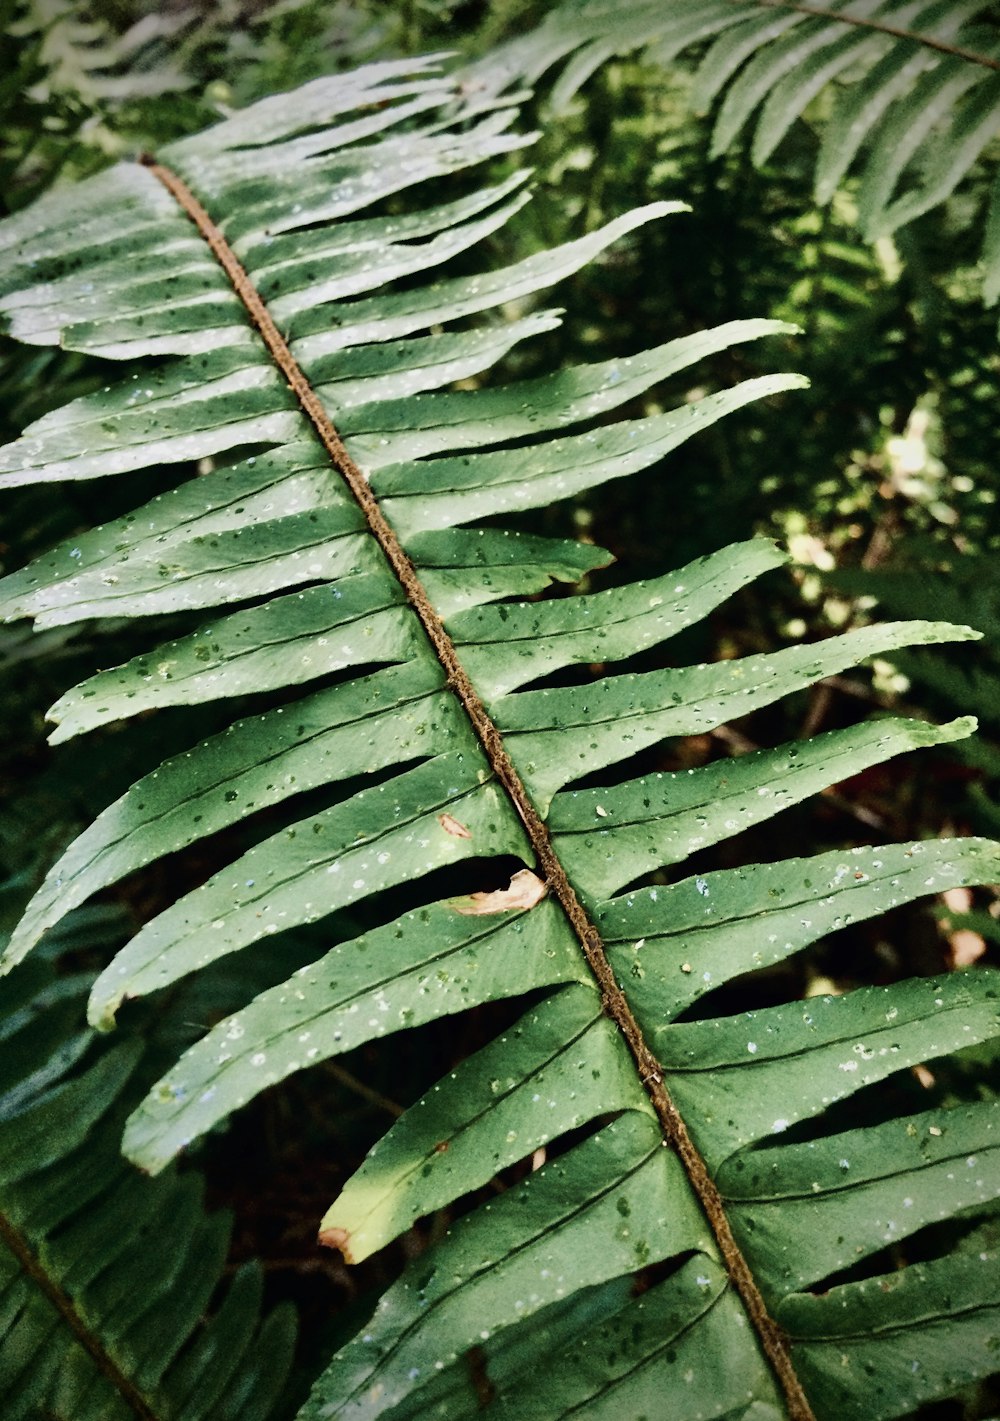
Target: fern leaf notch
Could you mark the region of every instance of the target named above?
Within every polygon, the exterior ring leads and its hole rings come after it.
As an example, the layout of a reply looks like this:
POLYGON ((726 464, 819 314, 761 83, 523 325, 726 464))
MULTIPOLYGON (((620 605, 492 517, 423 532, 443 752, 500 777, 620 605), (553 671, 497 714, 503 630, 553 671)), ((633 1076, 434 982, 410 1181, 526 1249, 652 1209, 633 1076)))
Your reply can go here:
MULTIPOLYGON (((666 639, 781 559, 756 541, 651 582, 565 602, 511 602, 604 560, 558 541, 467 526, 472 520, 540 506, 647 466, 697 430, 797 379, 771 376, 657 416, 586 426, 706 351, 785 329, 747 321, 620 363, 490 390, 448 390, 542 325, 528 316, 494 332, 467 320, 545 288, 666 207, 630 215, 567 247, 479 276, 421 274, 484 236, 483 210, 511 215, 516 179, 402 217, 371 215, 372 204, 519 149, 510 100, 460 89, 425 68, 387 64, 269 101, 141 165, 126 165, 0 228, 0 283, 23 336, 117 358, 157 359, 149 374, 54 412, 3 453, 6 483, 98 476, 228 454, 225 466, 60 549, 0 588, 10 614, 59 620, 246 604, 69 693, 55 710, 61 739, 161 704, 204 704, 267 689, 285 698, 151 772, 71 845, 28 909, 5 957, 13 965, 75 904, 152 860, 309 789, 325 788, 334 802, 257 845, 149 922, 104 972, 91 997, 91 1019, 107 1028, 123 1001, 451 863, 514 854, 537 891, 424 905, 346 943, 213 1029, 150 1094, 127 1126, 129 1153, 154 1170, 262 1087, 361 1042, 495 998, 551 989, 509 1035, 466 1062, 391 1131, 323 1222, 323 1239, 356 1258, 574 1128, 591 1131, 496 1205, 477 1211, 384 1297, 371 1324, 333 1360, 301 1415, 462 1414, 460 1356, 476 1345, 508 1389, 527 1355, 556 1337, 578 1357, 595 1358, 591 1297, 613 1298, 624 1350, 564 1384, 629 1411, 648 1385, 679 1387, 678 1352, 661 1347, 663 1330, 712 1355, 691 1392, 696 1404, 775 1406, 779 1388, 789 1415, 830 1414, 823 1380, 805 1397, 797 1372, 823 1376, 813 1325, 783 1331, 804 1283, 757 1243, 735 1179, 744 1162, 777 1156, 794 1115, 838 1147, 825 1108, 906 1065, 997 1034, 995 985, 987 972, 732 1019, 678 1022, 675 1015, 727 977, 797 952, 837 925, 838 910, 868 914, 936 887, 997 877, 997 847, 976 841, 782 865, 609 894, 817 788, 818 777, 970 730, 891 724, 764 757, 737 768, 732 823, 719 818, 719 769, 698 772, 668 811, 638 781, 574 794, 571 782, 671 736, 709 727, 870 655, 904 645, 972 635, 940 623, 896 624, 724 665, 603 676, 584 687, 530 687, 559 668, 621 661, 666 639), (121 257, 125 231, 141 255, 179 249, 196 277, 165 307, 163 287, 121 257), (642 1301, 614 1291, 635 1269, 687 1258, 642 1301), (470 231, 409 257, 420 279, 389 291, 415 234, 450 234, 464 223, 470 231), (734 1121, 715 1086, 717 1073, 760 1108, 734 1121), (337 799, 336 784, 369 775, 378 779, 337 799), (109 295, 89 300, 92 272, 106 276, 109 295)), ((817 1210, 844 1202, 820 1182, 817 1210)), ((983 1201, 961 1192, 948 1210, 983 1201)))

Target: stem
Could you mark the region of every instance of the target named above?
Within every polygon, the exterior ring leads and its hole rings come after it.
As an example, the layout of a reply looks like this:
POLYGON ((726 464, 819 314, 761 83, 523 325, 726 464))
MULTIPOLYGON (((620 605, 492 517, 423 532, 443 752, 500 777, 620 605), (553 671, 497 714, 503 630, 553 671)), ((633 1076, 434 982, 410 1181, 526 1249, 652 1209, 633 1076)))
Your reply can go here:
POLYGON ((862 18, 839 12, 833 12, 819 5, 803 3, 798 0, 755 0, 759 7, 787 10, 833 22, 871 30, 896 38, 906 40, 954 57, 1000 72, 1000 61, 963 47, 954 45, 930 35, 893 26, 877 20, 862 18))
POLYGON ((48 1273, 20 1232, 4 1214, 0 1213, 0 1240, 14 1257, 22 1270, 51 1305, 79 1345, 92 1360, 97 1370, 131 1410, 139 1421, 161 1421, 144 1395, 111 1357, 99 1339, 80 1315, 72 1299, 48 1273))
POLYGON ((626 997, 616 981, 597 928, 587 914, 554 849, 550 835, 506 749, 500 733, 459 659, 455 646, 421 582, 417 570, 382 511, 361 468, 354 461, 251 280, 217 225, 180 177, 148 156, 140 160, 174 197, 213 252, 332 461, 362 509, 369 526, 419 618, 444 671, 447 683, 467 713, 496 777, 504 787, 524 825, 550 892, 562 907, 600 989, 603 1009, 622 1031, 667 1140, 678 1153, 709 1222, 732 1281, 740 1295, 783 1390, 791 1421, 814 1421, 813 1414, 791 1363, 787 1340, 768 1313, 764 1299, 730 1228, 723 1201, 662 1079, 662 1068, 649 1048, 626 997))

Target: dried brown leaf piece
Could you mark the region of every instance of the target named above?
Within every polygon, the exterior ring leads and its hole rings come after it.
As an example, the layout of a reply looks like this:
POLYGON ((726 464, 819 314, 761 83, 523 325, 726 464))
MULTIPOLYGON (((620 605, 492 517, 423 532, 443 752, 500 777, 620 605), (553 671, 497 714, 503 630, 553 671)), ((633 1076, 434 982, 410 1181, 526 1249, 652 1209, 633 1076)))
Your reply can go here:
POLYGON ((437 816, 439 823, 445 832, 459 838, 470 840, 473 836, 467 826, 462 823, 449 813, 443 813, 437 816))
POLYGON ((465 915, 488 915, 517 910, 532 908, 546 896, 548 886, 530 870, 525 869, 517 872, 511 878, 507 888, 490 892, 477 892, 464 899, 453 901, 450 905, 455 911, 465 915))

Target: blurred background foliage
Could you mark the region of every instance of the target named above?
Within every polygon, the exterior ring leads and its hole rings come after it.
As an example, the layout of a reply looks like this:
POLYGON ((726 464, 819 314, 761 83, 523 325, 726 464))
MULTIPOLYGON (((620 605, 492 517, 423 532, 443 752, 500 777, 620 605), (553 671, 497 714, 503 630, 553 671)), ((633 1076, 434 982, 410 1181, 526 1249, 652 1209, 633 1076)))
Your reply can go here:
MULTIPOLYGON (((711 118, 692 113, 688 55, 666 69, 628 54, 603 64, 559 116, 550 114, 544 80, 528 109, 541 134, 534 150, 536 197, 517 223, 492 239, 497 262, 578 236, 631 207, 659 198, 683 198, 692 213, 647 227, 556 293, 566 324, 517 356, 505 375, 623 354, 738 317, 771 316, 797 322, 803 334, 722 353, 700 371, 707 388, 775 369, 802 369, 813 386, 724 422, 673 453, 665 466, 546 514, 549 533, 572 533, 613 550, 626 577, 653 575, 757 531, 788 546, 794 566, 736 597, 675 649, 678 659, 729 657, 819 638, 877 615, 946 617, 978 627, 985 640, 951 653, 926 651, 832 681, 715 734, 677 744, 643 769, 672 769, 894 711, 943 718, 971 710, 982 718, 979 740, 871 771, 699 859, 689 870, 940 832, 1000 834, 1000 615, 997 415, 1000 374, 996 313, 984 309, 975 266, 981 238, 970 221, 966 188, 895 235, 870 244, 860 234, 850 179, 822 209, 811 189, 824 111, 821 95, 759 170, 741 145, 710 158, 711 118)), ((472 59, 542 20, 551 7, 533 0, 277 0, 92 0, 0 0, 0 205, 12 212, 53 186, 201 127, 238 104, 377 57, 452 50, 472 59)), ((288 1081, 237 1118, 234 1151, 210 1140, 201 1157, 213 1199, 236 1209, 233 1263, 261 1254, 275 1294, 293 1296, 305 1312, 303 1378, 365 1301, 445 1220, 418 1226, 394 1254, 350 1273, 334 1256, 316 1256, 314 1224, 343 1179, 398 1109, 498 1028, 499 1009, 399 1038, 391 1061, 370 1054, 288 1081)), ((127 658, 129 641, 62 630, 38 635, 18 625, 0 629, 0 695, 7 732, 0 755, 0 832, 4 855, 0 927, 7 927, 58 848, 157 757, 186 743, 183 713, 51 751, 45 745, 44 709, 101 657, 127 658)), ((996 895, 984 891, 907 909, 840 934, 807 961, 800 990, 819 991, 998 957, 1000 917, 996 895)), ((12 439, 29 420, 102 382, 100 363, 73 353, 19 349, 0 335, 0 436, 12 439)), ((11 570, 56 539, 122 511, 116 489, 103 484, 8 497, 0 514, 0 560, 11 570)), ((170 1020, 211 1020, 260 987, 225 968, 170 1020)), ((156 874, 116 894, 115 910, 142 922, 158 907, 156 874)), ((656 390, 631 412, 639 415, 702 392, 683 384, 656 390)), ((69 965, 86 971, 105 957, 88 940, 69 965)), ((162 871, 200 877, 213 865, 189 860, 162 871)), ((614 566, 592 578, 598 587, 617 579, 614 566)), ((129 487, 129 506, 157 489, 129 487)), ((289 950, 316 955, 307 939, 289 950)))

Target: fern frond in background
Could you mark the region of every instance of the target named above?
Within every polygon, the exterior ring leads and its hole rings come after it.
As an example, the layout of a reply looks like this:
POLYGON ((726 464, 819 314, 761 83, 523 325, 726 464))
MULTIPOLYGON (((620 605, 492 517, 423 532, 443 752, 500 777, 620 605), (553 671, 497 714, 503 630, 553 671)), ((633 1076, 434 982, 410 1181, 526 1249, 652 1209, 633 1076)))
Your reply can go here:
POLYGON ((10 34, 37 44, 37 61, 45 75, 28 95, 43 104, 51 95, 62 95, 96 104, 101 101, 143 98, 184 89, 189 81, 176 69, 164 66, 150 67, 145 73, 140 51, 161 39, 173 37, 192 21, 190 12, 177 11, 172 14, 150 15, 135 23, 122 36, 116 36, 106 22, 81 16, 80 8, 63 0, 28 0, 10 28, 10 34))
POLYGON ((840 569, 825 578, 831 587, 891 612, 901 610, 918 614, 930 606, 967 621, 983 631, 984 639, 980 656, 972 668, 928 652, 899 656, 900 669, 924 690, 948 708, 959 704, 976 712, 984 733, 953 751, 979 774, 971 784, 960 810, 978 831, 994 833, 1000 825, 1000 806, 994 798, 996 781, 1000 778, 1000 672, 997 653, 1000 646, 1000 592, 995 579, 993 556, 957 559, 947 575, 929 581, 925 571, 900 569, 872 572, 856 569, 840 569))
MULTIPOLYGON (((814 202, 829 209, 824 218, 809 206, 781 214, 785 239, 797 245, 805 273, 774 312, 807 322, 811 335, 827 334, 830 347, 812 372, 817 381, 847 383, 880 352, 916 336, 920 379, 903 397, 938 409, 952 443, 941 487, 911 498, 904 514, 872 491, 845 488, 840 469, 849 458, 852 477, 878 475, 888 462, 877 431, 868 458, 855 452, 868 446, 876 420, 905 441, 905 410, 882 386, 883 411, 865 410, 869 427, 850 431, 822 487, 838 512, 833 526, 813 526, 822 543, 821 559, 846 564, 828 583, 864 596, 885 592, 884 606, 900 615, 943 599, 956 610, 963 599, 954 584, 992 586, 995 534, 991 415, 996 399, 995 332, 973 333, 968 294, 978 285, 991 306, 1000 292, 999 193, 995 175, 1000 102, 996 15, 991 7, 973 3, 789 5, 769 0, 720 0, 720 4, 639 8, 623 26, 611 7, 572 0, 541 24, 539 36, 513 41, 506 50, 508 69, 534 79, 563 64, 553 90, 556 108, 583 97, 614 55, 641 53, 676 96, 679 70, 694 70, 686 100, 693 111, 712 115, 711 157, 745 147, 754 164, 775 173, 779 145, 797 128, 800 142, 787 144, 786 171, 812 166, 814 202), (896 313, 888 312, 885 289, 865 277, 866 251, 844 240, 854 220, 877 248, 866 256, 869 270, 882 262, 890 286, 907 267, 910 277, 896 313), (844 544, 845 521, 858 514, 876 516, 868 549, 863 520, 856 545, 844 544), (869 559, 878 548, 885 565, 877 575, 851 568, 852 560, 869 559), (916 233, 913 220, 936 211, 937 225, 916 233), (901 558, 885 544, 885 527, 895 526, 901 558), (929 261, 929 252, 952 244, 951 259, 929 261), (961 520, 962 535, 951 539, 947 529, 961 520), (899 561, 903 582, 888 568, 899 561), (913 567, 920 549, 924 570, 913 567)), ((926 655, 899 659, 927 687, 937 685, 945 705, 975 710, 988 723, 994 719, 993 614, 967 616, 968 608, 954 615, 983 629, 987 639, 963 671, 954 660, 926 655)), ((956 752, 980 772, 960 819, 993 831, 1000 761, 978 740, 956 752)), ((759 525, 801 535, 806 491, 794 487, 759 525)), ((885 494, 900 498, 894 476, 885 494)))
MULTIPOLYGON (((750 150, 755 165, 765 165, 794 124, 804 117, 815 126, 820 141, 815 161, 815 201, 828 204, 850 174, 859 225, 869 241, 888 235, 948 200, 963 182, 974 197, 980 224, 984 299, 992 306, 1000 296, 1000 191, 993 158, 1000 129, 1000 37, 994 8, 971 0, 828 0, 806 7, 774 0, 683 0, 671 4, 637 3, 623 21, 620 7, 605 0, 566 0, 531 34, 508 44, 504 69, 533 81, 557 64, 566 62, 551 94, 554 106, 565 105, 607 59, 640 50, 665 69, 693 50, 700 56, 693 80, 691 103, 702 114, 717 106, 712 139, 713 156, 726 152, 753 126, 750 150)), ((493 72, 492 55, 481 72, 493 72)))
MULTIPOLYGON (((84 1026, 82 1008, 91 978, 79 974, 57 975, 52 961, 39 957, 12 974, 5 984, 0 1025, 0 1260, 4 1323, 0 1339, 0 1391, 5 1419, 29 1421, 41 1416, 93 1421, 138 1417, 166 1421, 267 1421, 284 1392, 294 1343, 294 1318, 286 1304, 261 1318, 263 1277, 259 1267, 249 1264, 221 1287, 231 1224, 222 1214, 205 1214, 198 1175, 169 1173, 152 1182, 138 1175, 120 1158, 119 1143, 126 1098, 144 1050, 140 1038, 109 1045, 84 1026)), ((47 948, 78 952, 114 937, 102 914, 93 914, 47 948)))
POLYGON ((683 876, 686 859, 839 780, 905 751, 965 737, 973 724, 887 719, 672 776, 644 774, 640 755, 668 738, 707 731, 875 655, 974 635, 941 621, 892 623, 759 655, 681 666, 665 645, 784 559, 769 540, 754 538, 642 582, 564 597, 539 594, 601 568, 607 553, 523 526, 522 516, 653 466, 690 436, 802 381, 768 374, 639 418, 612 419, 657 383, 723 349, 788 331, 779 321, 737 321, 634 355, 502 385, 481 383, 512 347, 559 324, 533 297, 680 204, 655 203, 562 246, 498 268, 473 255, 524 205, 515 101, 419 62, 382 63, 266 100, 205 132, 46 198, 0 226, 0 306, 17 340, 129 363, 127 375, 44 416, 0 453, 5 488, 167 473, 154 499, 69 539, 0 585, 4 613, 48 628, 87 622, 134 639, 121 666, 98 666, 52 708, 58 741, 93 731, 114 745, 130 718, 186 707, 195 733, 182 752, 146 772, 69 846, 29 904, 4 957, 17 974, 75 905, 197 844, 210 858, 107 964, 90 993, 91 1023, 109 1029, 130 1006, 241 952, 277 979, 208 1029, 152 1087, 124 1129, 128 1155, 155 1172, 266 1088, 349 1049, 490 1003, 511 1003, 510 1024, 411 1105, 329 1208, 321 1239, 359 1261, 430 1212, 455 1204, 461 1216, 406 1269, 318 1379, 300 1417, 473 1416, 485 1402, 516 1416, 637 1415, 668 1401, 673 1415, 895 1416, 993 1373, 999 1299, 995 1252, 977 1226, 994 1217, 999 1188, 995 1098, 977 1098, 947 1058, 1000 1035, 996 973, 983 969, 732 1011, 729 984, 793 960, 826 934, 922 896, 1000 878, 1000 846, 968 838, 855 849, 683 876), (930 1060, 943 1083, 926 1095, 909 1070, 930 1060), (520 1176, 498 1199, 479 1193, 504 1169, 520 1176))
POLYGON ((4 122, 0 162, 4 206, 17 206, 17 186, 33 182, 32 165, 44 171, 51 161, 65 162, 72 149, 85 168, 122 151, 122 141, 115 131, 114 112, 126 106, 148 104, 168 95, 174 97, 191 87, 191 80, 166 52, 191 24, 192 12, 183 10, 147 14, 118 34, 105 16, 89 12, 70 0, 14 0, 2 35, 8 77, 0 96, 4 122), (56 139, 63 141, 58 160, 56 139))

